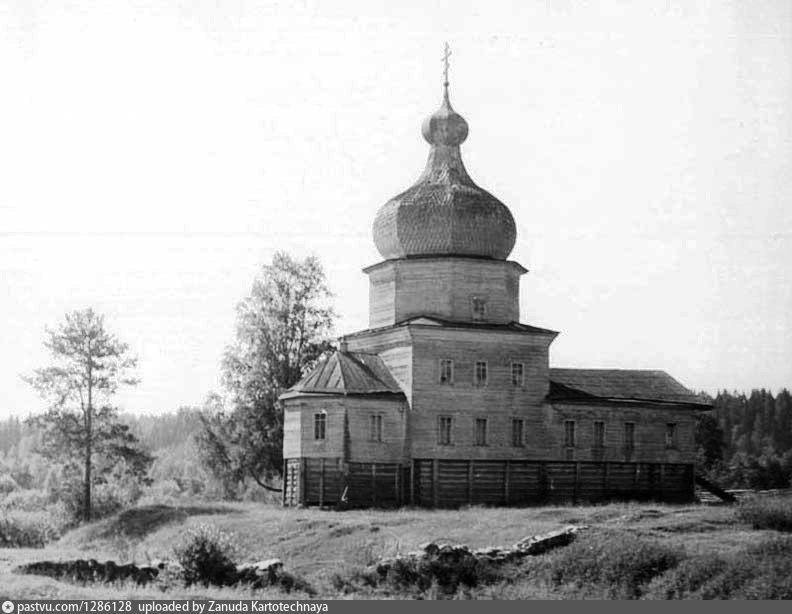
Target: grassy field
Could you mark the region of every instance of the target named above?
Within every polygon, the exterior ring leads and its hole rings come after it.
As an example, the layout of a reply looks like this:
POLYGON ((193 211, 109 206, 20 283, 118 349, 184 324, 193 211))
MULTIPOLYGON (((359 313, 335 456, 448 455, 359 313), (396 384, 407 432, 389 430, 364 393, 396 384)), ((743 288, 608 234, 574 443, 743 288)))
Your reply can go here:
MULTIPOLYGON (((197 587, 168 589, 122 585, 78 585, 47 578, 12 573, 14 566, 31 561, 89 558, 143 564, 157 559, 172 558, 171 548, 187 525, 206 522, 237 535, 244 551, 243 562, 275 557, 283 559, 285 569, 306 579, 315 588, 317 597, 340 598, 418 596, 415 592, 370 588, 342 581, 383 557, 414 550, 429 540, 466 544, 475 548, 487 546, 508 546, 522 538, 572 524, 585 524, 591 528, 580 538, 575 561, 583 560, 591 550, 605 551, 623 542, 622 550, 635 553, 646 543, 668 552, 674 566, 684 559, 699 575, 702 562, 725 559, 737 560, 758 543, 786 538, 779 531, 754 528, 731 507, 691 505, 677 506, 657 504, 613 504, 598 506, 515 508, 471 508, 456 510, 343 511, 296 510, 258 504, 198 502, 186 505, 151 505, 138 507, 72 531, 44 549, 0 549, 0 591, 9 597, 23 598, 283 598, 275 589, 254 591, 238 587, 220 589, 197 587)), ((489 584, 456 592, 456 598, 557 598, 626 595, 607 593, 606 579, 598 576, 599 590, 583 587, 593 570, 583 568, 575 578, 552 570, 568 565, 560 551, 532 559, 523 566, 511 568, 489 584)), ((666 573, 677 572, 654 569, 655 582, 666 573)), ((434 589, 419 596, 438 597, 434 589)), ((639 591, 626 596, 647 596, 639 591)), ((308 595, 291 593, 291 598, 308 595)))

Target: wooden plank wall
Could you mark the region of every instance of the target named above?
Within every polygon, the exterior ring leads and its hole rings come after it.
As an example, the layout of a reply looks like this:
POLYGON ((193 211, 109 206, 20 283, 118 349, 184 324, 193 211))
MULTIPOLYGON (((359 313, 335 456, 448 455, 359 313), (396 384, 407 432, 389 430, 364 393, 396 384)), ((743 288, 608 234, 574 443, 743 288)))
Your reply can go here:
POLYGON ((293 506, 298 504, 323 506, 340 504, 345 495, 347 505, 357 507, 397 507, 403 503, 405 487, 405 472, 399 463, 343 463, 341 458, 303 458, 286 460, 286 476, 284 488, 284 505, 293 506))
POLYGON ((693 464, 682 464, 552 461, 479 461, 423 459, 414 461, 414 476, 413 503, 420 506, 437 507, 452 507, 471 504, 512 505, 525 505, 541 503, 565 503, 594 502, 617 499, 642 500, 659 500, 671 502, 685 502, 693 499, 693 464))
POLYGON ((427 507, 456 507, 464 505, 514 505, 583 503, 611 500, 654 500, 672 502, 688 502, 694 498, 693 464, 506 460, 497 461, 420 459, 405 467, 395 463, 342 463, 341 459, 304 458, 286 460, 284 505, 337 505, 346 491, 346 504, 351 507, 396 507, 406 503, 427 507))

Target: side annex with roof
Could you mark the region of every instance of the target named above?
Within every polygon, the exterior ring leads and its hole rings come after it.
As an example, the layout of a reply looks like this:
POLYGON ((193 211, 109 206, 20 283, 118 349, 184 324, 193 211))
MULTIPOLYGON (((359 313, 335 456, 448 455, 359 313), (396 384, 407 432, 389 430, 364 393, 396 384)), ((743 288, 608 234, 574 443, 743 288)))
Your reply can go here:
POLYGON ((341 337, 335 353, 280 397, 284 410, 284 505, 327 505, 343 503, 349 506, 511 504, 628 498, 685 501, 693 498, 695 448, 693 438, 695 412, 710 407, 663 371, 556 369, 549 367, 549 349, 558 332, 519 323, 519 282, 526 269, 508 258, 516 239, 516 227, 509 208, 473 182, 463 164, 459 147, 469 133, 467 123, 450 105, 447 83, 440 109, 425 121, 421 131, 431 146, 426 168, 415 185, 386 203, 376 215, 372 234, 384 261, 364 269, 370 280, 368 329, 341 337))

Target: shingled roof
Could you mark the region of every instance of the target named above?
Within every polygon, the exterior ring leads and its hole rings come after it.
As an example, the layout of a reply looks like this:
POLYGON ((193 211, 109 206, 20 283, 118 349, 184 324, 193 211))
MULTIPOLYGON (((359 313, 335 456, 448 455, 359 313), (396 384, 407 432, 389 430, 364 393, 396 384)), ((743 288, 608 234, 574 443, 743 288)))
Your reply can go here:
POLYGON ((654 370, 584 369, 560 368, 550 368, 550 400, 582 401, 635 402, 644 401, 697 407, 703 410, 711 406, 688 389, 664 371, 654 370))
POLYGON ((503 323, 457 321, 444 319, 433 316, 413 316, 392 325, 388 325, 371 329, 367 329, 346 335, 347 339, 370 334, 377 331, 400 327, 413 326, 434 326, 439 327, 518 332, 558 336, 559 332, 517 322, 503 323))
POLYGON ((358 352, 347 352, 339 350, 335 352, 289 389, 286 394, 290 396, 296 393, 314 393, 348 395, 359 394, 402 394, 402 390, 378 355, 358 352))

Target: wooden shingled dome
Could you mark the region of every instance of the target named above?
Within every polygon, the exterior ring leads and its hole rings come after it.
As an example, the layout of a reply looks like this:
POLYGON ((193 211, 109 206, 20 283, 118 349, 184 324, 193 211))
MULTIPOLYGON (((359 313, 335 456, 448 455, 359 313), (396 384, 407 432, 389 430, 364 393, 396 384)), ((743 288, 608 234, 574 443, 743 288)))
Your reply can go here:
POLYGON ((476 185, 467 173, 461 157, 460 146, 468 134, 468 124, 451 106, 446 87, 441 107, 423 123, 422 131, 431 148, 425 171, 414 185, 385 204, 376 215, 373 228, 374 243, 385 260, 424 256, 446 255, 479 257, 506 260, 516 241, 516 226, 510 210, 493 195, 476 185))

